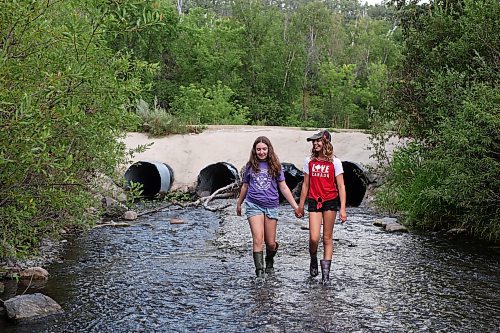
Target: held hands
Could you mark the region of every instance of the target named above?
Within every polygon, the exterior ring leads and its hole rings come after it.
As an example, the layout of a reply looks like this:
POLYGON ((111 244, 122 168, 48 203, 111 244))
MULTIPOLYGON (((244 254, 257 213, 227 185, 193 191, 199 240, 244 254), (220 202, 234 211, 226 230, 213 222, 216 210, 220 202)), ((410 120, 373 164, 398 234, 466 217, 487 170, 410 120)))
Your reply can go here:
POLYGON ((295 207, 297 208, 294 208, 295 215, 297 218, 301 218, 304 217, 304 209, 300 207, 295 207))

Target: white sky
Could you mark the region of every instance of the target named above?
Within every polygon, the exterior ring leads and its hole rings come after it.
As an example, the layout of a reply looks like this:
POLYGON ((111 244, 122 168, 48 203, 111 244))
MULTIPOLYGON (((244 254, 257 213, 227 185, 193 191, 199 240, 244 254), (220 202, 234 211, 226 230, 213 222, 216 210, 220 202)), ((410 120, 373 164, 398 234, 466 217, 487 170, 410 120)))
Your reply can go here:
MULTIPOLYGON (((360 0, 360 3, 363 4, 366 2, 370 5, 381 4, 383 0, 360 0)), ((426 0, 422 0, 418 3, 427 3, 430 1, 426 0)))

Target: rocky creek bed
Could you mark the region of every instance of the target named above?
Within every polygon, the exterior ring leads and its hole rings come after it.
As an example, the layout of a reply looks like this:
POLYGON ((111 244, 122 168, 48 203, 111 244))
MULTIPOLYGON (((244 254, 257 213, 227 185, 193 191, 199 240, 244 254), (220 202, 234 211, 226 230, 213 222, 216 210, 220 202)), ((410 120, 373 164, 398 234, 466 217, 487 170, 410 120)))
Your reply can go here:
POLYGON ((111 227, 97 228, 66 243, 61 261, 49 265, 50 278, 42 287, 27 292, 38 292, 49 296, 60 304, 65 313, 18 325, 0 320, 0 332, 234 332, 428 332, 496 332, 500 330, 500 248, 462 240, 451 240, 438 235, 421 235, 414 233, 390 233, 372 224, 379 216, 366 207, 348 208, 349 223, 335 225, 331 284, 326 286, 308 276, 307 219, 296 219, 288 205, 281 206, 278 228, 279 251, 276 260, 276 273, 263 281, 255 280, 251 252, 251 237, 246 219, 235 215, 235 200, 215 200, 212 205, 226 207, 217 213, 200 208, 180 209, 173 207, 154 214, 142 216, 127 227, 111 227))

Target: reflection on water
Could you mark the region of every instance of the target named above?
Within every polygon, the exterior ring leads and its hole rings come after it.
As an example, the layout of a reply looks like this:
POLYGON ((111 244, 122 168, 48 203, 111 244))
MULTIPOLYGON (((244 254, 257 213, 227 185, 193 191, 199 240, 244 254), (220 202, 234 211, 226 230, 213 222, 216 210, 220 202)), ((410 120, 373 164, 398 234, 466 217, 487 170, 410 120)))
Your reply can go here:
MULTIPOLYGON (((495 332, 500 330, 500 261, 498 248, 455 242, 413 234, 389 234, 372 225, 374 216, 361 209, 350 210, 350 223, 336 226, 331 285, 324 286, 308 276, 307 232, 297 227, 290 212, 284 213, 279 226, 280 251, 276 260, 276 274, 264 281, 254 280, 250 246, 242 250, 240 244, 219 249, 214 243, 220 219, 213 213, 200 209, 183 211, 161 213, 142 219, 131 227, 97 229, 71 243, 63 263, 50 267, 51 279, 43 293, 52 297, 65 309, 66 313, 51 320, 20 326, 0 324, 0 329, 6 332, 314 332, 495 332), (185 220, 185 224, 169 224, 172 215, 185 220)), ((242 223, 241 238, 250 241, 248 226, 242 223)))

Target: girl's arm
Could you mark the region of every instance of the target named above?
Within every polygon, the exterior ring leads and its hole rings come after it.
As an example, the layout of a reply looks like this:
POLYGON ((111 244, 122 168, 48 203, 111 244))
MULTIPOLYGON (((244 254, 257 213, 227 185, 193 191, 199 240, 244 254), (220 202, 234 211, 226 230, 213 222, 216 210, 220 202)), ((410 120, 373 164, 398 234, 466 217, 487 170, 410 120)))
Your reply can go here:
POLYGON ((309 179, 310 181, 309 175, 308 173, 304 173, 304 177, 302 186, 299 204, 299 210, 303 217, 304 213, 304 209, 305 203, 309 190, 309 179))
POLYGON ((339 215, 342 222, 344 222, 347 220, 346 207, 346 193, 344 180, 343 176, 343 172, 335 177, 339 193, 340 199, 340 206, 341 204, 339 215))
POLYGON ((239 198, 238 196, 236 211, 238 216, 241 216, 242 214, 241 205, 245 198, 247 193, 248 187, 248 183, 243 183, 240 191, 239 198))
POLYGON ((297 216, 299 207, 297 204, 290 190, 285 181, 280 181, 279 183, 278 181, 279 188, 281 192, 285 198, 287 200, 294 210, 297 216))

